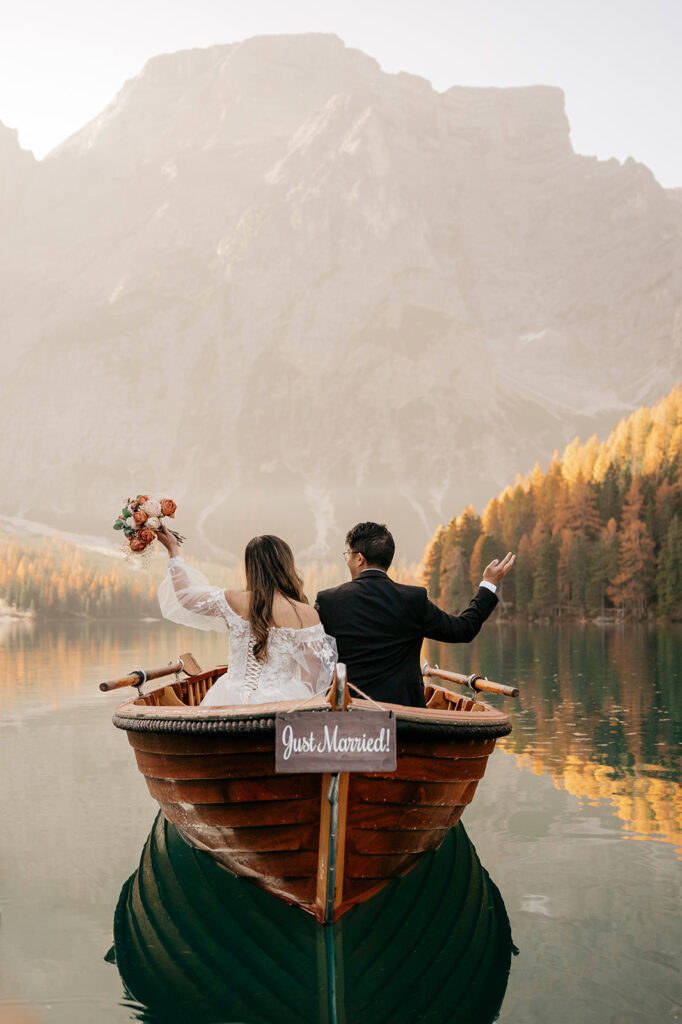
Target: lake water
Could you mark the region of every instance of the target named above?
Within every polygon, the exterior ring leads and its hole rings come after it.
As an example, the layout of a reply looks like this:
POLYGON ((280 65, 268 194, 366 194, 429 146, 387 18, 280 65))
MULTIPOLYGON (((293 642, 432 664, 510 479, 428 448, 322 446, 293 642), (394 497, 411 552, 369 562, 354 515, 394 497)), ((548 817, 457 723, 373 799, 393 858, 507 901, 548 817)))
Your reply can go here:
MULTIPOLYGON (((680 742, 682 735, 682 631, 675 628, 520 628, 489 623, 471 647, 429 646, 425 654, 443 667, 476 672, 521 688, 521 700, 503 702, 513 719, 513 733, 498 744, 472 805, 466 810, 454 878, 464 857, 486 869, 498 923, 508 920, 517 954, 496 960, 503 1024, 663 1022, 681 1020, 682 880, 682 789, 680 783, 680 742)), ((114 913, 123 885, 136 868, 158 811, 137 769, 127 739, 109 721, 122 693, 100 694, 96 684, 135 667, 160 665, 190 649, 203 667, 226 661, 225 638, 151 622, 139 624, 0 625, 0 685, 2 692, 0 798, 3 815, 0 836, 0 1022, 107 1023, 137 1020, 144 1012, 126 995, 117 966, 103 959, 112 945, 114 913)), ((423 1019, 472 1024, 474 1012, 456 1010, 447 990, 448 971, 464 970, 465 949, 449 956, 441 918, 453 899, 450 942, 457 942, 457 894, 440 899, 441 917, 420 925, 398 972, 382 968, 378 950, 368 955, 377 970, 361 972, 349 957, 360 939, 344 936, 346 1014, 362 992, 371 979, 378 1020, 418 1020, 414 1008, 381 1015, 396 985, 412 977, 410 992, 425 978, 431 992, 443 992, 423 1019)), ((261 973, 256 944, 248 959, 254 1009, 230 1020, 268 1019, 266 1007, 273 969, 272 952, 264 950, 261 973)), ((385 924, 397 906, 427 905, 429 894, 416 898, 413 880, 385 911, 385 924)), ((282 967, 304 994, 304 953, 314 939, 302 937, 297 966, 282 967)), ((252 897, 242 890, 228 895, 230 907, 252 897)), ((321 1002, 318 1020, 330 1019, 321 1002)))

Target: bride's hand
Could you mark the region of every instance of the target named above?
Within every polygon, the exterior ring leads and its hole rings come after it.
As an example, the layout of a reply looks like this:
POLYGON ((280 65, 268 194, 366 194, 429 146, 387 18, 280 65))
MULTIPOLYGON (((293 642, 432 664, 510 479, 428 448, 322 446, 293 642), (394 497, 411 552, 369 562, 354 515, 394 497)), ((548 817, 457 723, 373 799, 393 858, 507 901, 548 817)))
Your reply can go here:
POLYGON ((177 540, 175 538, 166 527, 165 523, 161 523, 160 527, 157 533, 157 539, 166 549, 170 557, 174 557, 177 556, 179 548, 177 540))

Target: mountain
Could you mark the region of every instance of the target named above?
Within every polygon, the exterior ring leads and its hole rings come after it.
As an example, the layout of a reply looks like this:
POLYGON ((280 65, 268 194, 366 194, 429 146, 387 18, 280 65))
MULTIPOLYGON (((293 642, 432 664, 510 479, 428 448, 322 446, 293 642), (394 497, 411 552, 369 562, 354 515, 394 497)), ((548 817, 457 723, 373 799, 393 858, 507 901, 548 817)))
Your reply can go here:
POLYGON ((622 415, 661 396, 680 377, 682 365, 682 204, 642 164, 579 156, 571 148, 561 90, 547 87, 434 90, 420 77, 384 74, 374 60, 328 35, 264 37, 153 58, 98 117, 38 163, 0 129, 0 267, 5 287, 0 355, 0 512, 83 532, 107 531, 122 499, 141 490, 172 494, 179 506, 179 524, 198 550, 235 558, 252 532, 279 532, 308 557, 334 556, 349 525, 364 517, 389 521, 403 553, 414 556, 450 508, 487 501, 517 470, 525 472, 575 435, 609 429, 622 415))

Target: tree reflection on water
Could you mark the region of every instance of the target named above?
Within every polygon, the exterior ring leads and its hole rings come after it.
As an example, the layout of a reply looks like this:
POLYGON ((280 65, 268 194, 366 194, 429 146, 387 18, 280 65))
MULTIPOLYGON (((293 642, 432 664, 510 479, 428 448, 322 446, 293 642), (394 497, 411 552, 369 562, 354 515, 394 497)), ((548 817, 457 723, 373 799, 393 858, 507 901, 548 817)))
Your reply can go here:
MULTIPOLYGON (((427 655, 432 663, 460 671, 474 671, 497 681, 516 685, 522 690, 519 701, 503 701, 514 727, 510 736, 500 741, 499 747, 516 756, 520 768, 551 776, 558 787, 589 801, 609 800, 627 832, 675 844, 682 854, 682 788, 681 783, 682 691, 680 680, 682 657, 682 630, 672 627, 653 629, 636 625, 603 629, 573 626, 564 628, 501 626, 494 628, 490 625, 470 648, 427 644, 427 655)), ((502 704, 501 698, 492 698, 491 703, 502 704)))

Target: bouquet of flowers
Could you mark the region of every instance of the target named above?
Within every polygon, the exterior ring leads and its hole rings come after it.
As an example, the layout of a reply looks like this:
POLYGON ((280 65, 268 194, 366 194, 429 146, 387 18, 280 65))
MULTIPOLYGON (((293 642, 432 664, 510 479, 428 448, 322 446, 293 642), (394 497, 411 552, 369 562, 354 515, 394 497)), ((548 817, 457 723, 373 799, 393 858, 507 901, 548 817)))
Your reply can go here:
MULTIPOLYGON (((164 518, 174 518, 177 505, 171 498, 153 498, 142 493, 134 499, 128 499, 112 529, 123 531, 128 544, 124 546, 128 555, 146 553, 155 540, 164 518)), ((180 544, 185 539, 175 531, 170 531, 180 544)))

